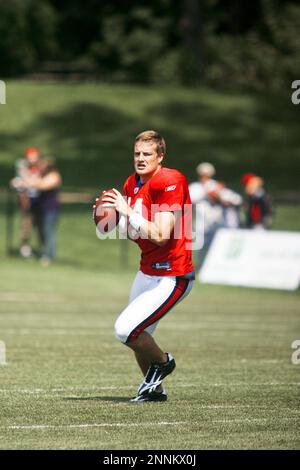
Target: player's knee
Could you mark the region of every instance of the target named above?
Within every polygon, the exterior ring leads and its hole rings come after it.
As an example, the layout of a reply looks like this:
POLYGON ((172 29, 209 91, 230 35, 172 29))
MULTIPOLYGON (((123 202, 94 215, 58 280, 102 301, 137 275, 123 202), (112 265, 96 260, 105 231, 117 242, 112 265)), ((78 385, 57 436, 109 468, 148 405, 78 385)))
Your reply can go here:
POLYGON ((128 330, 128 326, 127 328, 125 322, 120 320, 121 319, 117 319, 117 320, 114 327, 115 333, 116 338, 123 343, 126 343, 128 337, 130 333, 128 330))

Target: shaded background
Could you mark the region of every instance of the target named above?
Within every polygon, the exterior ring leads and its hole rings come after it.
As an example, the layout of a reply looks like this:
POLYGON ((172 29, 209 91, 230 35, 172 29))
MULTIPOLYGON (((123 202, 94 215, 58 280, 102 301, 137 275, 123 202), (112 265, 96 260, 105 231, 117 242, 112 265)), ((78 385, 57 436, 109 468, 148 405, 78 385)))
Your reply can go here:
POLYGON ((55 0, 0 0, 0 77, 7 80, 7 105, 0 108, 0 185, 4 186, 12 175, 14 162, 27 146, 37 145, 43 153, 57 155, 66 187, 88 188, 116 184, 131 170, 127 160, 131 158, 133 137, 145 128, 156 128, 167 138, 169 164, 185 172, 190 180, 194 178, 194 168, 199 161, 208 160, 216 165, 219 177, 240 190, 240 173, 247 171, 257 172, 266 179, 270 189, 295 191, 298 185, 299 158, 298 108, 291 103, 291 84, 300 74, 299 51, 300 7, 296 1, 260 0, 249 2, 206 0, 177 0, 114 2, 92 0, 59 2, 55 0))
POLYGON ((0 0, 1 57, 0 74, 5 77, 29 73, 39 73, 49 71, 65 74, 74 72, 95 74, 100 78, 110 81, 145 83, 175 83, 187 84, 203 82, 231 87, 235 89, 239 86, 251 89, 279 89, 299 72, 299 42, 296 37, 299 30, 300 10, 298 1, 270 0, 256 0, 249 2, 239 2, 235 0, 178 0, 106 1, 88 0, 84 2, 77 0, 61 2, 57 0, 0 0))

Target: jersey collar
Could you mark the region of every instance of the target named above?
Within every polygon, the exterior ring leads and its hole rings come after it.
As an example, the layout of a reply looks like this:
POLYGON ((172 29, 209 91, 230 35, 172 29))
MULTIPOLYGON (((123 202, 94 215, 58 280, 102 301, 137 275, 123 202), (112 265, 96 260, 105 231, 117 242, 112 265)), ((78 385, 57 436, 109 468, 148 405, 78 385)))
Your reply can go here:
POLYGON ((139 175, 137 173, 135 174, 136 186, 139 188, 145 184, 146 183, 142 183, 139 175))
MULTIPOLYGON (((135 175, 135 179, 137 187, 139 188, 148 182, 149 180, 147 182, 143 183, 141 182, 140 177, 136 172, 135 175)), ((159 174, 163 167, 161 167, 159 171, 154 175, 150 178, 150 179, 154 177, 158 174, 159 174)))

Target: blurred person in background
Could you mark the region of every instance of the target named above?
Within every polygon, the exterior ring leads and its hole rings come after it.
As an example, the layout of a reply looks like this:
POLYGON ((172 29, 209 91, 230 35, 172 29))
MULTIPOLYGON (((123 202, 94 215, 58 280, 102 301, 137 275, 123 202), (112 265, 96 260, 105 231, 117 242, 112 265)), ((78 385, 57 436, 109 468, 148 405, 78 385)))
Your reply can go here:
POLYGON ((253 173, 247 173, 242 176, 242 182, 247 197, 246 202, 246 228, 252 228, 265 229, 271 226, 273 213, 272 205, 269 197, 264 188, 264 180, 253 173))
POLYGON ((195 214, 197 221, 196 226, 196 230, 200 230, 204 233, 197 234, 197 240, 203 240, 200 247, 199 241, 195 248, 197 252, 196 269, 201 269, 210 246, 216 232, 220 228, 238 228, 240 224, 239 209, 243 201, 240 195, 228 188, 226 188, 224 183, 213 179, 216 172, 214 166, 206 161, 197 166, 196 170, 198 177, 198 182, 194 182, 189 185, 191 200, 195 207, 195 214))
POLYGON ((52 157, 41 159, 39 166, 39 174, 28 176, 25 181, 28 188, 33 188, 39 191, 39 194, 37 203, 39 224, 42 241, 42 249, 41 264, 48 267, 55 258, 56 256, 56 241, 55 232, 60 210, 59 191, 62 184, 62 179, 60 174, 56 167, 55 159, 52 157))
POLYGON ((223 228, 234 229, 240 228, 241 224, 240 215, 240 209, 243 203, 243 199, 241 195, 231 189, 227 188, 224 183, 220 182, 219 185, 218 196, 220 203, 222 207, 223 220, 222 225, 223 228))
POLYGON ((30 147, 25 150, 24 157, 16 162, 16 167, 15 177, 11 180, 10 184, 13 189, 17 190, 21 219, 20 242, 20 253, 22 257, 26 258, 31 256, 32 252, 30 241, 33 226, 37 229, 39 246, 41 246, 41 241, 40 232, 38 224, 38 209, 37 205, 39 193, 38 189, 32 187, 28 187, 25 182, 26 179, 39 174, 40 154, 37 148, 33 147, 30 147))

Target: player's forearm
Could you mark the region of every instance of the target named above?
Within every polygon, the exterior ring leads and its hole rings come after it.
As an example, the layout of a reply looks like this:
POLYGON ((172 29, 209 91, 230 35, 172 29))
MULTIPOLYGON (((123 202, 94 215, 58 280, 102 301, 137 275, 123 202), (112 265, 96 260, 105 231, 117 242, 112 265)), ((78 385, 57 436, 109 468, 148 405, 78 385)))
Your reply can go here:
POLYGON ((162 246, 166 244, 170 238, 170 234, 173 228, 171 224, 164 224, 157 222, 152 222, 147 220, 140 215, 136 213, 132 213, 129 219, 129 223, 133 228, 139 232, 141 238, 147 239, 151 241, 159 246, 162 246))
POLYGON ((156 215, 156 218, 153 222, 146 219, 138 212, 133 209, 127 202, 122 195, 117 189, 113 188, 110 194, 104 194, 103 199, 103 207, 114 207, 119 213, 127 219, 131 227, 137 231, 140 234, 141 238, 147 239, 160 246, 164 246, 170 238, 170 235, 175 223, 174 215, 168 212, 167 214, 161 212, 156 215))
POLYGON ((164 234, 161 229, 156 223, 148 221, 146 221, 141 225, 140 229, 140 233, 142 238, 146 238, 159 246, 162 246, 166 244, 169 238, 165 232, 164 234))

